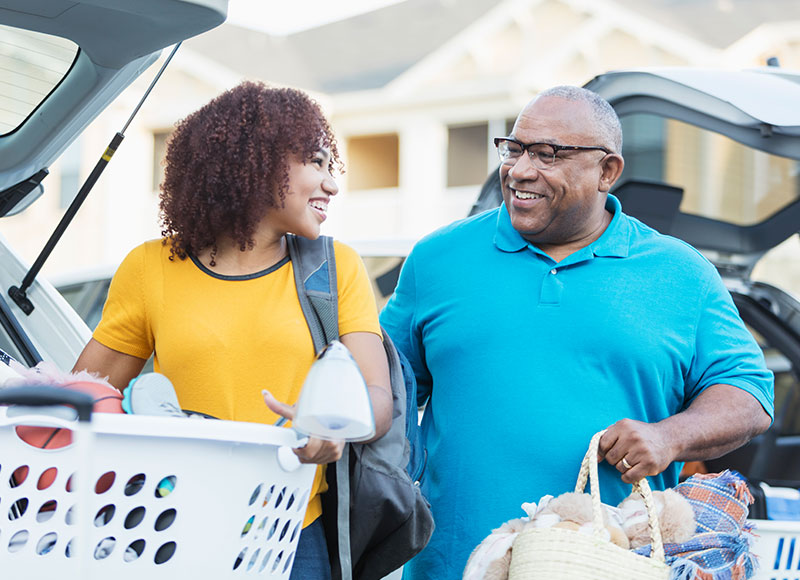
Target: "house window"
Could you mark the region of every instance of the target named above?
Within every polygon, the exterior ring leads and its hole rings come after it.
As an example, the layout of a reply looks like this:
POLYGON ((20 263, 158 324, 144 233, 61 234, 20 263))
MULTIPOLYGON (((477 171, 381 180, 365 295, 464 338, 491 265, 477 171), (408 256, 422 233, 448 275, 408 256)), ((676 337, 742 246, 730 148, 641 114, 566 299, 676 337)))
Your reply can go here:
POLYGON ((488 122, 479 124, 452 126, 448 127, 447 176, 447 187, 453 187, 476 185, 481 184, 485 180, 488 170, 488 122))
POLYGON ((152 188, 154 192, 158 192, 165 175, 165 167, 164 163, 167 147, 167 141, 172 131, 157 131, 153 133, 153 164, 152 173, 153 177, 152 188))
POLYGON ((397 134, 377 135, 350 137, 347 142, 347 154, 348 158, 346 172, 349 189, 353 191, 397 187, 399 183, 399 140, 397 134))

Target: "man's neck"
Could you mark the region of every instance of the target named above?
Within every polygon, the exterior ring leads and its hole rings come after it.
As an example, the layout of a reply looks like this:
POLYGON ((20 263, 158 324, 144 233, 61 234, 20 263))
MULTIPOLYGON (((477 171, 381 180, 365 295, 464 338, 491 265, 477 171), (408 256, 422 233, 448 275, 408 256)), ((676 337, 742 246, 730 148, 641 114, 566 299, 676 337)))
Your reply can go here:
POLYGON ((599 226, 586 235, 574 240, 569 241, 561 244, 544 244, 534 243, 538 248, 549 256, 557 263, 594 242, 601 237, 613 219, 613 213, 604 209, 602 219, 599 226))

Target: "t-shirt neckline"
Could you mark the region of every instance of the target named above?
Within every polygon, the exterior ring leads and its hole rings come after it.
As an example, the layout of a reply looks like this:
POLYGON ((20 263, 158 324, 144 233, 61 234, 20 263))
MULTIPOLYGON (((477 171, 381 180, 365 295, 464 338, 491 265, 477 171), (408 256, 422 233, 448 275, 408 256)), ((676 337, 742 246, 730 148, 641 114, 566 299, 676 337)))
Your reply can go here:
POLYGON ((259 278, 269 274, 277 270, 290 261, 290 259, 288 255, 275 264, 263 270, 248 274, 240 275, 226 275, 215 272, 206 267, 195 255, 189 254, 189 257, 199 270, 210 276, 221 280, 236 281, 241 281, 259 278))

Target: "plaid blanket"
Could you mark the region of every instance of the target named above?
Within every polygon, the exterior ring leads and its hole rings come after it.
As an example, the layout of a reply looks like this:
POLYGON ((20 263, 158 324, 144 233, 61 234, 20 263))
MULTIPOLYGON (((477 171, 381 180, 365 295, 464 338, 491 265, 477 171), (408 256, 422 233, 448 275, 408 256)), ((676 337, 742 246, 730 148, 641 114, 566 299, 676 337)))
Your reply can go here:
MULTIPOLYGON (((692 504, 697 523, 696 535, 683 544, 664 544, 667 564, 671 567, 670 580, 745 580, 752 577, 757 567, 756 557, 749 551, 752 540, 752 525, 747 522, 749 506, 754 501, 745 481, 738 473, 727 470, 718 474, 696 474, 674 488, 692 504)), ((650 545, 635 550, 638 554, 649 555, 650 545)))

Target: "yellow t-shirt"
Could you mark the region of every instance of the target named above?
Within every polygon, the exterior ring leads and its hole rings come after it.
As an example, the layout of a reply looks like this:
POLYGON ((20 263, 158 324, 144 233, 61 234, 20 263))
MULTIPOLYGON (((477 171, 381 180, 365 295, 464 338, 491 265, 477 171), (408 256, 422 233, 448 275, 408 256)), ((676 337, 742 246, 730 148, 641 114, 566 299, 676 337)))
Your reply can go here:
MULTIPOLYGON (((146 359, 155 351, 155 370, 167 376, 173 383, 182 409, 205 413, 221 419, 272 424, 279 418, 266 407, 260 392, 266 387, 279 400, 293 405, 297 400, 305 377, 315 357, 312 339, 298 300, 291 261, 287 258, 269 269, 246 276, 223 276, 212 272, 192 258, 169 260, 170 247, 152 239, 132 250, 122 263, 113 278, 101 320, 92 337, 113 350, 146 359)), ((335 241, 340 336, 354 332, 372 332, 381 336, 374 296, 366 270, 360 258, 352 248, 335 241)), ((321 514, 320 492, 325 491, 324 469, 321 465, 315 477, 305 523, 309 524, 321 514)))

